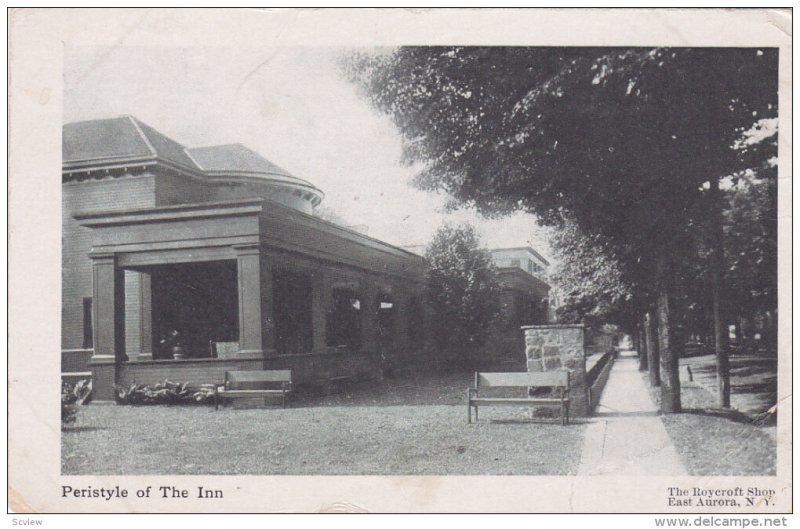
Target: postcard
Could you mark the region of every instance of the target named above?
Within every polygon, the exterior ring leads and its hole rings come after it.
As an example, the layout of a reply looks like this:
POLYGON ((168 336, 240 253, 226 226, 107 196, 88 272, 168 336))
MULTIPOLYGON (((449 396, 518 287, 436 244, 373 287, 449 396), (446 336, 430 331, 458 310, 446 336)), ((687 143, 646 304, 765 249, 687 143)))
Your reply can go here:
POLYGON ((792 510, 791 203, 791 10, 782 9, 25 9, 9 12, 9 506, 18 513, 446 512, 748 514, 776 517, 792 510))

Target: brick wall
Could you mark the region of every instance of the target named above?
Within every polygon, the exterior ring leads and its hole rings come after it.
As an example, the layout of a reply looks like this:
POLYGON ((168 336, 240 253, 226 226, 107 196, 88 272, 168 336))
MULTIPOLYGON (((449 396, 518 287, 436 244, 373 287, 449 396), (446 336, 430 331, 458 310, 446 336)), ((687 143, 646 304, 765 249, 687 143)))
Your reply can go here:
POLYGON ((164 381, 166 379, 174 382, 195 384, 212 383, 220 384, 224 382, 224 372, 230 370, 255 370, 262 369, 262 359, 249 359, 247 360, 190 360, 129 362, 121 365, 119 373, 119 384, 124 385, 135 383, 140 384, 153 384, 164 381))
POLYGON ((155 205, 160 206, 164 206, 180 204, 210 202, 222 199, 216 197, 214 188, 207 185, 198 179, 180 175, 159 175, 155 182, 155 205))
POLYGON ((377 376, 375 355, 350 353, 329 353, 323 354, 281 355, 264 359, 249 359, 245 360, 227 359, 208 359, 161 361, 134 361, 122 364, 119 376, 119 383, 123 385, 135 383, 144 384, 154 384, 167 379, 174 382, 198 384, 205 383, 223 383, 225 370, 291 369, 293 373, 293 382, 297 385, 322 385, 332 378, 346 376, 355 379, 365 379, 377 376))
MULTIPOLYGON (((155 177, 149 174, 134 176, 108 177, 77 182, 70 182, 62 184, 62 349, 78 349, 84 347, 83 330, 83 298, 92 297, 92 266, 88 254, 91 248, 91 230, 80 226, 72 217, 75 212, 94 210, 120 210, 134 208, 154 207, 155 203, 155 177)), ((131 320, 126 320, 126 326, 137 324, 131 320)))
POLYGON ((67 350, 62 350, 61 371, 64 372, 83 372, 90 371, 89 362, 92 355, 92 349, 69 349, 67 350))

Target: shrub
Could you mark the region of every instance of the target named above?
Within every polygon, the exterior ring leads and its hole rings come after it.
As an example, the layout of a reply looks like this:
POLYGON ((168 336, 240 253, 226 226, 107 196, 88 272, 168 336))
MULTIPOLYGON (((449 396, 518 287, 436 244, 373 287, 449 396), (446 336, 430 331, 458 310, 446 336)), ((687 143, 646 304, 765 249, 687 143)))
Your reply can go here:
POLYGON ((138 384, 133 384, 127 387, 116 386, 115 396, 117 404, 133 405, 178 404, 186 404, 190 403, 201 404, 207 404, 213 402, 214 392, 214 384, 207 384, 191 385, 187 383, 178 383, 165 380, 154 385, 138 384))
POLYGON ((79 404, 80 405, 91 395, 92 385, 90 380, 80 380, 74 385, 62 380, 61 407, 61 418, 62 424, 67 424, 75 421, 79 404))

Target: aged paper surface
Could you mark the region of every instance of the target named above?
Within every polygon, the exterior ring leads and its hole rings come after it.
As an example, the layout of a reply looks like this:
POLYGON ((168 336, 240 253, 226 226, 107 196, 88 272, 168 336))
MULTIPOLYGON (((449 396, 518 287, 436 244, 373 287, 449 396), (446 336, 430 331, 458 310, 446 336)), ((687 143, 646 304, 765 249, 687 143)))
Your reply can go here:
MULTIPOLYGON (((593 476, 426 476, 128 475, 62 475, 60 421, 55 403, 60 374, 59 358, 61 270, 61 193, 57 177, 61 172, 61 129, 73 109, 64 108, 64 57, 79 48, 189 48, 254 50, 260 47, 356 47, 462 44, 508 46, 672 46, 775 47, 780 49, 779 182, 779 283, 791 284, 791 13, 787 10, 269 10, 69 10, 17 9, 10 13, 9 180, 10 213, 9 502, 15 512, 312 512, 344 510, 374 512, 496 512, 785 513, 791 510, 792 417, 791 298, 789 287, 779 289, 778 449, 776 475, 737 477, 705 476, 674 477, 633 475, 593 476), (738 508, 668 506, 669 487, 716 489, 754 488, 775 491, 770 503, 738 508), (137 497, 137 491, 166 486, 194 491, 199 487, 223 491, 222 499, 137 497), (128 490, 128 496, 109 499, 68 497, 63 492, 64 488, 128 490)), ((141 71, 138 91, 150 91, 149 71, 141 71)))

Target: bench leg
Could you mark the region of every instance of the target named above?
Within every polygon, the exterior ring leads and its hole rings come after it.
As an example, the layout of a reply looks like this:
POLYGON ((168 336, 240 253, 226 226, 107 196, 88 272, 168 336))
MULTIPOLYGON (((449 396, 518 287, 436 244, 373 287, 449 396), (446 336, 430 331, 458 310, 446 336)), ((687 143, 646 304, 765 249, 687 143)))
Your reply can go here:
POLYGON ((471 397, 471 393, 469 389, 467 391, 468 417, 468 424, 471 424, 472 420, 472 416, 471 409, 472 411, 471 397))

